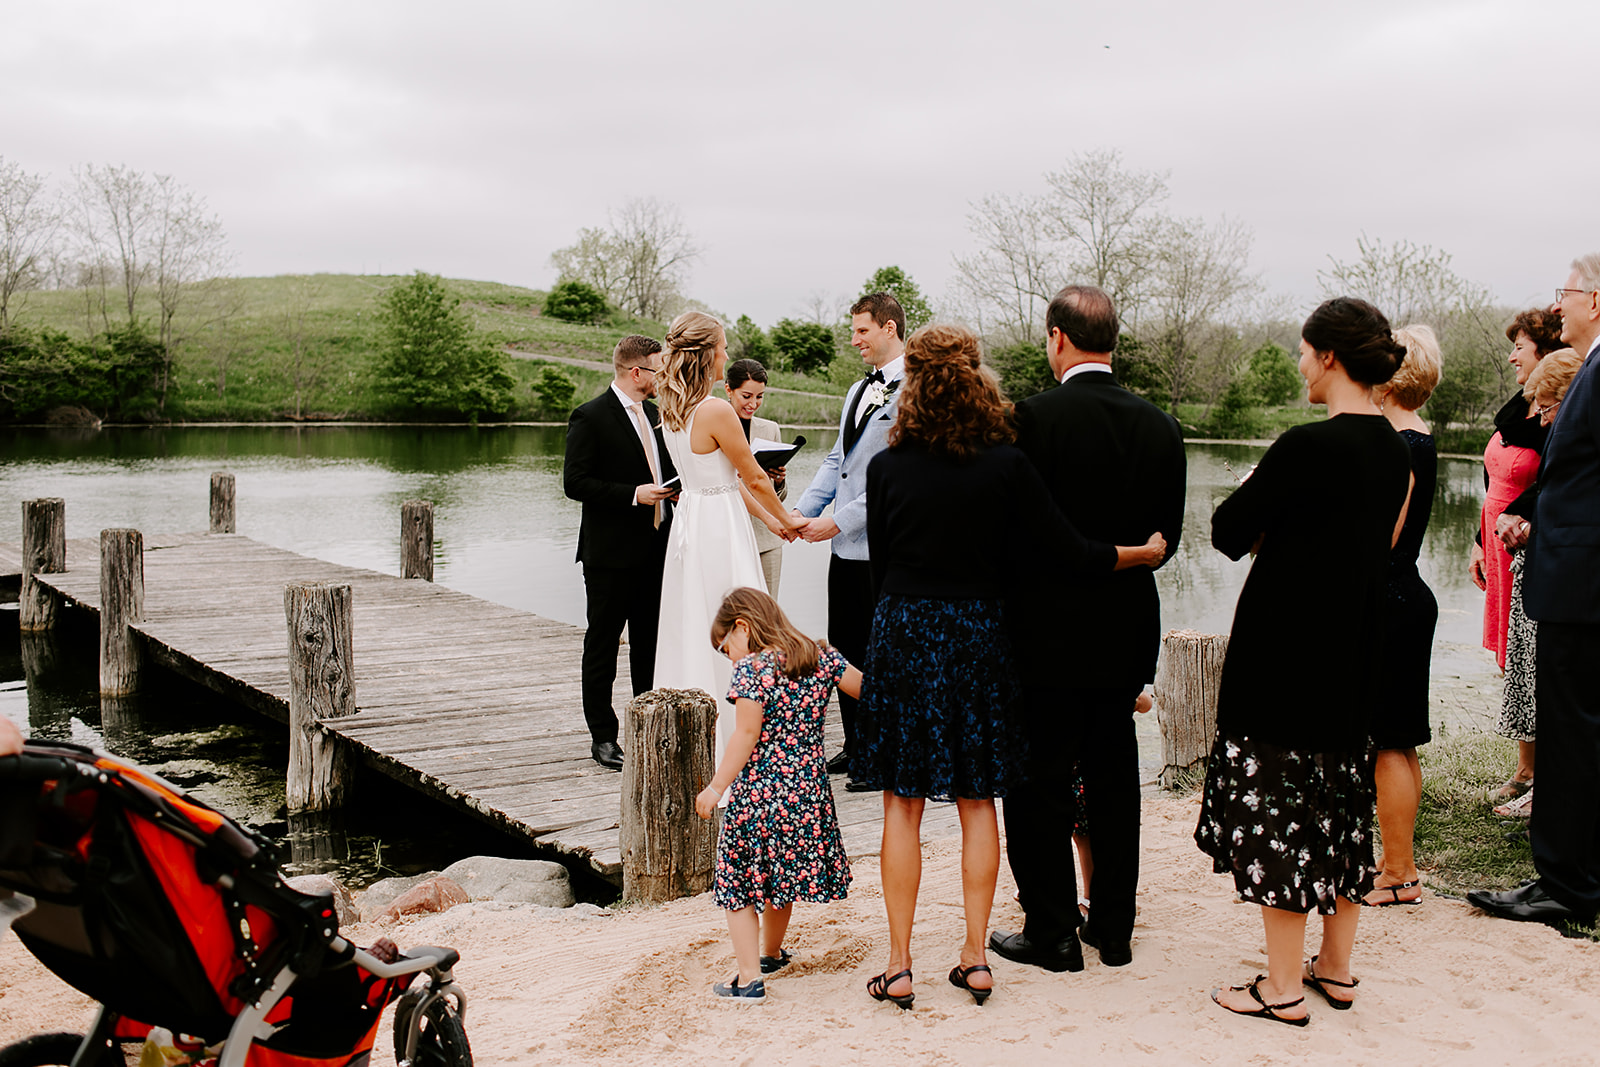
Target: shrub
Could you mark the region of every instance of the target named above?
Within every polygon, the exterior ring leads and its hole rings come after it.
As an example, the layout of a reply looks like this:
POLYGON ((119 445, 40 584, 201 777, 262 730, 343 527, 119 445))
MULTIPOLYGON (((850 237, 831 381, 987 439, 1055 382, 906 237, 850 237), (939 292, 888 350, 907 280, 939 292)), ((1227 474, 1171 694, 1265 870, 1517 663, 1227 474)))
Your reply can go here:
POLYGON ((1043 345, 1022 343, 992 349, 987 354, 987 361, 999 376, 1003 390, 1011 401, 1016 402, 1053 387, 1057 382, 1049 366, 1043 345))
POLYGON ((1257 349, 1250 358, 1246 381, 1256 401, 1264 406, 1278 406, 1290 403, 1299 398, 1303 385, 1296 362, 1285 349, 1269 341, 1257 349))
POLYGON ((824 325, 784 318, 772 327, 770 334, 772 344, 787 360, 790 367, 796 372, 811 375, 827 369, 835 354, 835 345, 832 331, 824 325))
POLYGON ((1213 406, 1208 418, 1201 428, 1207 437, 1227 439, 1249 438, 1259 436, 1263 428, 1263 420, 1254 400, 1252 385, 1244 375, 1229 384, 1213 406))
POLYGON ((576 279, 565 279, 558 282, 550 291, 545 301, 542 313, 546 316, 567 322, 586 324, 598 324, 607 317, 610 309, 604 296, 599 290, 587 283, 576 279))
POLYGON ((553 367, 546 367, 532 387, 539 407, 544 413, 564 416, 571 412, 573 397, 576 391, 576 385, 568 375, 561 370, 553 367))

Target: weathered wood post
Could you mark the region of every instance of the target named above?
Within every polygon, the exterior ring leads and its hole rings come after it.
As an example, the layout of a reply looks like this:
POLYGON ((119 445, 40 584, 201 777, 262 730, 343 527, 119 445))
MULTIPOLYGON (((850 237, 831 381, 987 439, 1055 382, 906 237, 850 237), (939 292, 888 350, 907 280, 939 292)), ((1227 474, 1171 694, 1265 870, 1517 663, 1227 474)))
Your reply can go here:
POLYGON ((432 582, 434 575, 433 543, 434 509, 432 502, 421 500, 403 501, 401 517, 401 577, 406 579, 417 578, 432 582))
POLYGON ((235 497, 235 478, 233 474, 219 471, 210 475, 209 519, 209 534, 231 534, 236 532, 235 497))
POLYGON ((717 708, 709 695, 699 690, 658 689, 634 698, 624 719, 621 743, 624 751, 619 839, 623 869, 623 898, 654 904, 703 892, 711 886, 714 875, 716 820, 702 820, 694 810, 695 797, 710 781, 715 771, 713 760, 717 708))
POLYGON ((325 583, 295 583, 285 587, 284 603, 287 626, 291 689, 290 710, 290 751, 286 800, 291 813, 324 810, 342 805, 349 785, 350 755, 342 740, 319 724, 326 720, 346 716, 356 712, 352 626, 352 587, 325 583))
POLYGON ((57 596, 34 577, 40 573, 60 573, 66 570, 64 500, 60 498, 42 498, 23 501, 23 549, 19 628, 24 631, 37 631, 52 628, 55 622, 57 607, 57 596))
POLYGON ((144 583, 142 534, 137 529, 105 529, 100 534, 100 639, 99 684, 101 696, 115 697, 130 694, 138 688, 142 666, 142 648, 131 626, 143 619, 144 583))
POLYGON ((1161 662, 1155 687, 1158 720, 1162 736, 1162 770, 1159 777, 1163 788, 1172 788, 1198 769, 1203 768, 1215 736, 1218 694, 1228 641, 1227 635, 1205 634, 1188 630, 1173 630, 1163 636, 1161 662))

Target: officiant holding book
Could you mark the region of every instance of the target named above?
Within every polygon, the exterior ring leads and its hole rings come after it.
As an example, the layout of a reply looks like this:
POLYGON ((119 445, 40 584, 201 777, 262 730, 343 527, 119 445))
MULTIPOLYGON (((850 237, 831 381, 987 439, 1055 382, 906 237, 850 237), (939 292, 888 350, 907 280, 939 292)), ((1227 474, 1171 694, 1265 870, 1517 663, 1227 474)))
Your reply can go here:
MULTIPOLYGON (((724 388, 742 424, 746 440, 751 443, 759 462, 762 454, 756 446, 758 442, 777 442, 781 440, 779 428, 775 422, 755 415, 762 405, 768 377, 765 367, 758 361, 748 358, 730 362, 726 368, 724 388)), ((751 520, 768 593, 776 600, 781 575, 784 540, 767 528, 763 522, 753 516, 751 520)), ((767 468, 780 500, 787 500, 786 471, 783 466, 767 468)))

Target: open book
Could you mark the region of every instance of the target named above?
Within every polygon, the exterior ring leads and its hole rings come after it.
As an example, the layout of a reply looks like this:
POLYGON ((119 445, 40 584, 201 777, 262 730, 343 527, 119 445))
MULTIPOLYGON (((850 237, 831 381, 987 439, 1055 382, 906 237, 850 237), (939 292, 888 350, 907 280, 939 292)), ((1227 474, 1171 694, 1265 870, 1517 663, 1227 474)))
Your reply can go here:
POLYGON ((798 435, 793 442, 786 444, 782 442, 753 437, 749 443, 755 458, 764 470, 786 466, 806 442, 804 435, 798 435))

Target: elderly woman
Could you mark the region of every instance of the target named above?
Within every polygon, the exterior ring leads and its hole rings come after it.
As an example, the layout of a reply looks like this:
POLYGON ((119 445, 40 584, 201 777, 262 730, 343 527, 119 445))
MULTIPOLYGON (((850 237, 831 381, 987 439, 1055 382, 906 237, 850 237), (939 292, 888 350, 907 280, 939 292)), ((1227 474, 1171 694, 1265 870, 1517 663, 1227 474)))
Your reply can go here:
MULTIPOLYGON (((1501 719, 1496 731, 1519 741, 1519 775, 1525 765, 1529 776, 1523 783, 1515 776, 1491 796, 1498 798, 1511 796, 1493 809, 1495 814, 1507 818, 1531 818, 1534 792, 1532 780, 1534 740, 1537 623, 1526 615, 1522 605, 1523 549, 1511 549, 1511 591, 1505 655, 1505 678, 1501 719), (1516 791, 1508 788, 1515 784, 1521 787, 1516 791)), ((1572 379, 1584 362, 1584 357, 1569 347, 1548 353, 1528 375, 1523 395, 1544 430, 1548 429, 1572 379)), ((1536 502, 1536 491, 1530 490, 1505 506, 1505 521, 1517 521, 1517 516, 1532 516, 1536 502)), ((1490 537, 1491 544, 1506 551, 1499 537, 1490 537)))
POLYGON ((1496 732, 1518 742, 1518 763, 1510 778, 1490 795, 1494 801, 1512 801, 1526 792, 1534 779, 1535 715, 1532 657, 1507 662, 1513 626, 1524 628, 1516 640, 1529 645, 1532 627, 1515 598, 1516 581, 1511 570, 1512 557, 1493 531, 1501 513, 1535 484, 1547 430, 1525 390, 1532 373, 1545 356, 1561 348, 1561 318, 1549 310, 1536 308, 1519 313, 1505 331, 1513 346, 1508 358, 1514 370, 1518 389, 1495 416, 1496 430, 1484 452, 1486 493, 1470 564, 1471 579, 1486 593, 1482 645, 1495 653, 1499 667, 1508 674, 1496 732))
POLYGON ((906 376, 888 446, 868 467, 867 516, 873 574, 881 590, 868 651, 853 774, 866 788, 883 790, 884 814, 881 872, 889 930, 889 966, 867 984, 870 996, 909 1009, 914 1001, 911 936, 921 871, 920 822, 926 799, 956 802, 962 829, 962 876, 966 937, 948 981, 983 1004, 994 983, 986 962, 987 930, 1000 859, 995 803, 1017 779, 1021 755, 1016 717, 1020 692, 1003 603, 1042 570, 1103 571, 1162 562, 1166 542, 1157 534, 1137 549, 1086 542, 1058 512, 1044 484, 1014 441, 1009 411, 992 374, 982 367, 978 338, 959 326, 931 325, 912 334, 905 348, 906 376))
MULTIPOLYGON (((781 441, 777 424, 756 414, 762 406, 768 379, 767 370, 758 360, 745 358, 728 363, 725 373, 724 388, 744 431, 747 442, 754 440, 781 441)), ((762 518, 752 515, 751 520, 768 594, 777 599, 782 564, 784 539, 770 530, 762 518)), ((778 467, 767 471, 780 500, 787 500, 786 469, 778 467)))
POLYGON ((1372 890, 1371 684, 1381 657, 1390 552, 1397 539, 1412 479, 1409 449, 1380 411, 1372 390, 1390 380, 1407 352, 1380 311, 1365 301, 1341 297, 1319 306, 1303 325, 1299 366, 1313 404, 1326 404, 1329 418, 1289 429, 1269 448, 1250 477, 1217 507, 1212 520, 1212 544, 1231 559, 1257 554, 1238 601, 1220 684, 1217 733, 1209 763, 1195 839, 1219 873, 1230 873, 1242 899, 1260 906, 1266 935, 1267 973, 1244 985, 1212 990, 1211 998, 1228 1011, 1299 1026, 1308 1023, 1302 981, 1342 1009, 1352 1003, 1351 957, 1362 899, 1372 890), (1307 912, 1322 914, 1321 950, 1302 966, 1307 912))
POLYGON ((1432 434, 1416 411, 1424 405, 1441 378, 1441 354, 1434 331, 1426 325, 1412 325, 1396 331, 1394 337, 1406 347, 1406 356, 1392 379, 1372 390, 1383 413, 1409 447, 1413 486, 1404 524, 1389 559, 1386 634, 1382 646, 1384 673, 1377 692, 1372 731, 1377 812, 1383 850, 1374 889, 1362 899, 1369 906, 1420 903, 1422 893, 1413 855, 1413 833, 1421 796, 1422 777, 1416 749, 1431 740, 1429 717, 1429 684, 1434 635, 1438 618, 1438 602, 1416 566, 1430 517, 1437 476, 1437 455, 1432 434))

